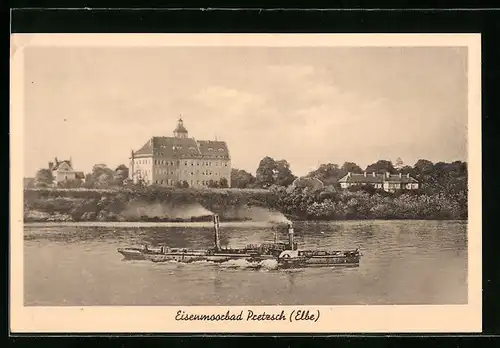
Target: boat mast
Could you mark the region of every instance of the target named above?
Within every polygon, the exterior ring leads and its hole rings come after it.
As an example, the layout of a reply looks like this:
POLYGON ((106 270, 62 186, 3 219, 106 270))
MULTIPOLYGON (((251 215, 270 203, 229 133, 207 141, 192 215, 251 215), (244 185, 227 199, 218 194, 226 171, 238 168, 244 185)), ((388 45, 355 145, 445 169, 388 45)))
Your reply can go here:
POLYGON ((214 244, 216 251, 219 251, 220 249, 219 230, 219 217, 218 215, 214 215, 213 217, 214 227, 214 244))

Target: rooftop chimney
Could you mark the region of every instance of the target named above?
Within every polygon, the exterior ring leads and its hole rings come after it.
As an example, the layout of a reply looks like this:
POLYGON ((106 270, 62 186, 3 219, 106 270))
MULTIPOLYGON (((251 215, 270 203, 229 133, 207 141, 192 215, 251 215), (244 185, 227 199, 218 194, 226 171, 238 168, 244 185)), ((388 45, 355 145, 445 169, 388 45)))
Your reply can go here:
POLYGON ((53 162, 49 162, 48 165, 48 169, 51 170, 53 169, 54 165, 54 163, 53 162))
POLYGON ((58 160, 56 156, 55 159, 55 165, 58 165, 58 160))
POLYGON ((376 172, 374 172, 372 173, 373 177, 376 177, 376 172))
POLYGON ((399 177, 402 178, 402 173, 399 173, 399 177))
POLYGON ((386 178, 390 178, 390 173, 388 172, 385 173, 386 177, 386 178))
POLYGON ((364 171, 364 177, 368 176, 367 175, 366 171, 365 173, 364 171))

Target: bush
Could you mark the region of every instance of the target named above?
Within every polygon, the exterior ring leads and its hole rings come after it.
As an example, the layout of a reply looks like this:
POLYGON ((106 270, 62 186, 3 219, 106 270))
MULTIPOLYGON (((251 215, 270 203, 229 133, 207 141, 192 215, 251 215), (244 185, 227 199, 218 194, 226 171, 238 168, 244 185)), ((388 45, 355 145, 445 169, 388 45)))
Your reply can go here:
POLYGON ((197 204, 224 217, 225 212, 234 215, 235 209, 248 205, 269 208, 300 219, 330 220, 335 219, 467 219, 467 190, 451 194, 439 193, 430 195, 419 191, 403 191, 392 194, 384 191, 359 189, 351 191, 328 186, 320 190, 290 186, 289 187, 273 186, 268 190, 258 189, 177 188, 156 186, 144 187, 135 187, 131 188, 111 189, 25 189, 25 211, 38 211, 42 213, 51 213, 68 214, 74 220, 85 220, 100 219, 104 221, 124 218, 120 215, 132 202, 159 204, 174 206, 197 204))

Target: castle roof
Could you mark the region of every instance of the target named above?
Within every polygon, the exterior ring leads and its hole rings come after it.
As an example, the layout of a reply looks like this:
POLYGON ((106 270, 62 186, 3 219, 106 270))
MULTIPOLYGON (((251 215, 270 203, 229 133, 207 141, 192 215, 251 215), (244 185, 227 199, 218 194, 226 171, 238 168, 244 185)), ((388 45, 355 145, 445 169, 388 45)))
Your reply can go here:
POLYGON ((228 148, 226 143, 222 141, 207 141, 205 140, 197 141, 193 138, 163 137, 152 137, 149 141, 142 146, 138 151, 134 152, 134 156, 157 156, 175 158, 195 158, 199 159, 206 158, 217 159, 215 158, 226 159, 230 159, 228 148))
POLYGON ((409 183, 419 183, 416 179, 407 175, 392 174, 388 175, 384 174, 378 174, 368 173, 364 174, 348 173, 338 181, 341 183, 381 183, 385 182, 402 183, 404 184, 409 183))

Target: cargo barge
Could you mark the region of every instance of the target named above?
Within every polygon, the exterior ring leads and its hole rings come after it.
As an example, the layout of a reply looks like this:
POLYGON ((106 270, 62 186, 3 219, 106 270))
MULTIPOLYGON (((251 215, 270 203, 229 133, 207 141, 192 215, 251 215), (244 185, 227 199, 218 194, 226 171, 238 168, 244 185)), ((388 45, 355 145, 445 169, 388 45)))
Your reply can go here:
POLYGON ((166 246, 151 248, 146 245, 141 248, 129 247, 117 249, 127 260, 148 260, 156 262, 176 261, 186 263, 201 261, 220 263, 232 260, 244 260, 250 263, 259 263, 266 260, 273 260, 277 262, 278 268, 319 267, 343 265, 344 266, 355 266, 359 265, 361 254, 359 248, 345 251, 311 250, 299 249, 294 239, 294 232, 293 225, 289 222, 288 233, 289 238, 287 243, 278 242, 276 232, 274 234, 274 243, 264 243, 256 245, 248 245, 242 248, 220 247, 220 221, 218 215, 213 215, 214 229, 214 247, 207 249, 174 248, 166 246))

